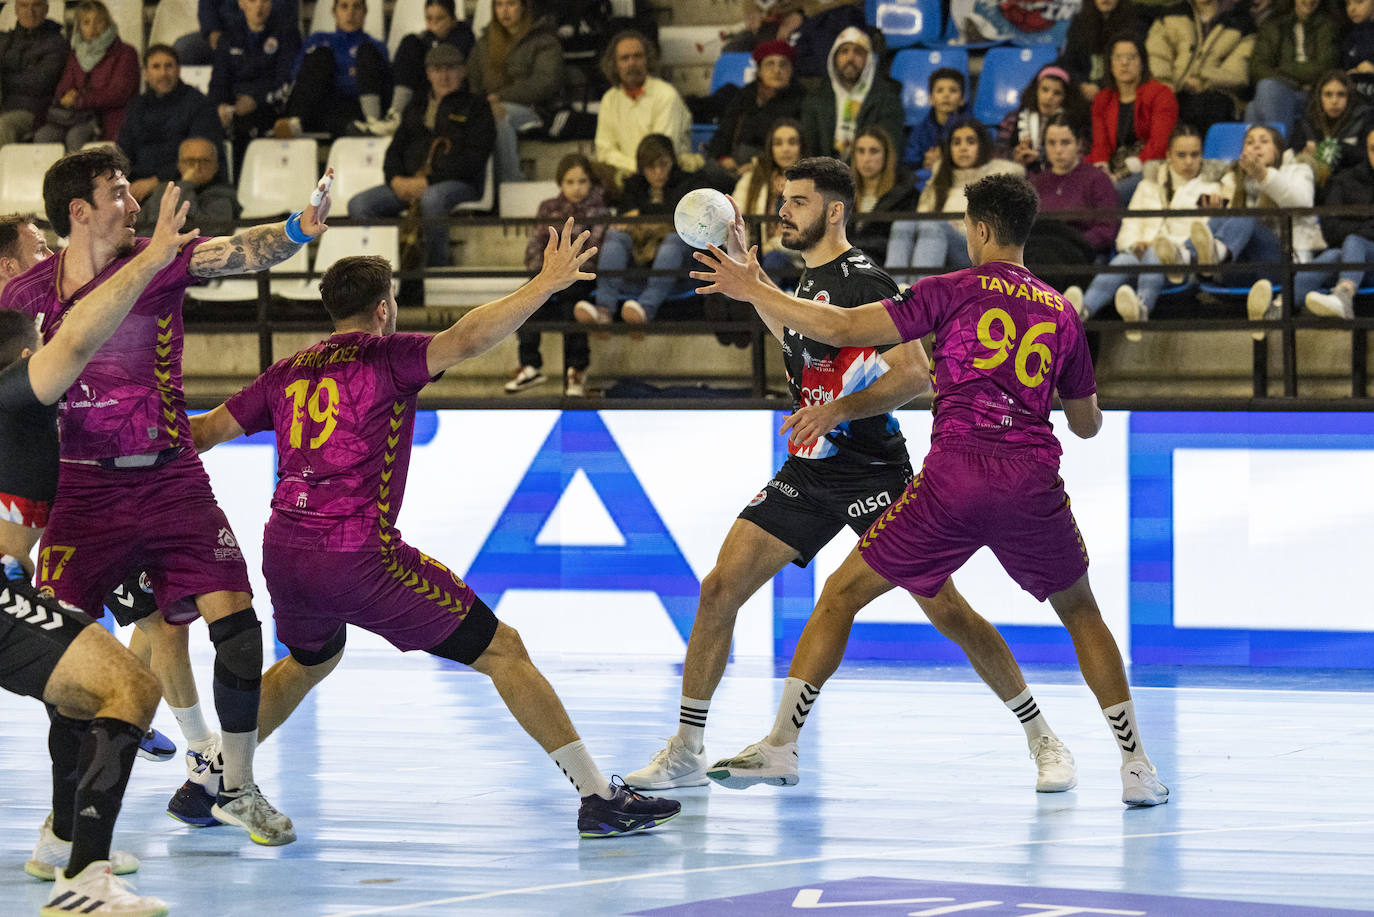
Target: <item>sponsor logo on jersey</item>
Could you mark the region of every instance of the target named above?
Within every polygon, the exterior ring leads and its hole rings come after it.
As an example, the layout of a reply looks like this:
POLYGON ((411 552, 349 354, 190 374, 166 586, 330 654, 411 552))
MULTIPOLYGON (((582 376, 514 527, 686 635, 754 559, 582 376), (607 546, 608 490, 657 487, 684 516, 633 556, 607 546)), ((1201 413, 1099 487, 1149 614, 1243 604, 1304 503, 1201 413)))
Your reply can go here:
POLYGON ((821 290, 812 297, 814 301, 825 303, 829 303, 831 301, 829 292, 825 290, 821 290))
POLYGON ((858 518, 877 511, 882 507, 890 506, 892 501, 891 494, 885 491, 868 496, 855 501, 849 505, 847 510, 849 517, 858 518))
POLYGON ((754 507, 764 502, 767 496, 767 490, 762 490, 752 499, 748 505, 750 507, 754 507))
POLYGON ((809 387, 803 387, 798 390, 803 405, 824 404, 834 401, 838 395, 834 392, 821 386, 809 387))
POLYGON ((789 498, 796 498, 799 492, 794 488, 781 480, 773 479, 767 486, 775 489, 779 491, 789 498))

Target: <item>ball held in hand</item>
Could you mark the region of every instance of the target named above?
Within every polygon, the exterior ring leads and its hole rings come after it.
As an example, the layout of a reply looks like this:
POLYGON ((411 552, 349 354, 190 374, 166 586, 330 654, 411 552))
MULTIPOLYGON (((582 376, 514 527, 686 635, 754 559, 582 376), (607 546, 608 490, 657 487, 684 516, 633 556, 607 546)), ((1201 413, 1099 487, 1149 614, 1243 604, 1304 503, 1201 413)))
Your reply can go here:
POLYGON ((674 224, 678 236, 694 248, 703 249, 712 244, 721 247, 725 245, 728 227, 734 217, 734 211, 726 195, 716 189, 702 188, 687 193, 679 202, 674 213, 674 224))

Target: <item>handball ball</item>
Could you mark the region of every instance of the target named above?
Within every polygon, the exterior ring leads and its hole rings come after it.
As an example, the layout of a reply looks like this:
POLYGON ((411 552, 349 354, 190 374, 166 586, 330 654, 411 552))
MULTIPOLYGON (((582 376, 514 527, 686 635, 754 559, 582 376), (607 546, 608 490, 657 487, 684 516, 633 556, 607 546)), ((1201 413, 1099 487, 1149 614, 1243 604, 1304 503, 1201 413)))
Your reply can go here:
POLYGON ((688 244, 699 249, 705 249, 710 243, 724 248, 728 226, 734 217, 734 211, 726 195, 716 189, 702 188, 687 193, 677 205, 674 216, 675 229, 679 237, 688 244))

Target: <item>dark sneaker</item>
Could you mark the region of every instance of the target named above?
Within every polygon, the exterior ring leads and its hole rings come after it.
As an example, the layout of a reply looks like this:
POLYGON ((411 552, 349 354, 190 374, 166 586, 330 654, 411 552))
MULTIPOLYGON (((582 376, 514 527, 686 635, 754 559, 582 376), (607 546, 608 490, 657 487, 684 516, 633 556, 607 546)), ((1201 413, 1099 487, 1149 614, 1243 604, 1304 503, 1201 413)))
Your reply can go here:
POLYGON ((167 805, 167 814, 177 820, 194 827, 213 827, 221 824, 220 820, 213 815, 211 811, 216 801, 216 796, 209 793, 202 785, 188 779, 176 792, 167 805))
POLYGON ((584 838, 613 837, 652 829, 677 816, 681 810, 681 803, 675 800, 641 795, 632 790, 616 777, 611 784, 615 794, 608 800, 594 794, 582 798, 578 821, 580 836, 584 838))
POLYGON ((166 735, 155 729, 149 728, 140 741, 137 754, 141 757, 149 760, 164 761, 169 760, 177 754, 177 747, 166 735))

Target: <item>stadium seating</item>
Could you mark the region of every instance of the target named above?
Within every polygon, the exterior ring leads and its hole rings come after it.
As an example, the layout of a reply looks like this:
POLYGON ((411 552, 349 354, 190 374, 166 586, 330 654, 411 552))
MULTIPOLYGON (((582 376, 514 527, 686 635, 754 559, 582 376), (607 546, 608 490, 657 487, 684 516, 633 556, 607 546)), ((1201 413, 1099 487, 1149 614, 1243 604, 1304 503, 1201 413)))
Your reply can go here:
MULTIPOLYGON (((1241 153, 1245 134, 1251 125, 1245 122, 1215 122, 1206 131, 1203 148, 1203 158, 1230 161, 1237 159, 1241 153)), ((1286 126, 1280 123, 1270 123, 1278 132, 1286 138, 1286 126)))
POLYGON ((882 32, 889 49, 906 48, 915 45, 940 43, 944 25, 940 0, 865 0, 866 21, 882 32))
POLYGON ((197 4, 194 0, 160 0, 156 4, 148 40, 150 44, 172 44, 181 36, 199 31, 197 4))
POLYGON ((384 183, 383 165, 385 153, 391 138, 381 137, 343 137, 334 141, 329 150, 327 165, 335 169, 335 179, 332 190, 334 212, 341 215, 348 215, 348 203, 353 196, 362 191, 384 183))
MULTIPOLYGON (((891 76, 901 84, 901 96, 907 125, 914 125, 924 118, 929 107, 928 84, 930 74, 943 67, 951 67, 968 75, 968 52, 961 48, 928 49, 909 48, 899 51, 894 57, 891 68, 891 76)), ((902 138, 894 138, 898 143, 902 138)))
POLYGON ((207 94, 212 76, 212 65, 190 65, 180 67, 180 76, 183 82, 207 94))
MULTIPOLYGON (((387 40, 387 46, 389 57, 393 62, 400 43, 406 35, 425 31, 426 27, 424 15, 425 0, 397 0, 393 10, 387 40)), ((458 19, 462 18, 464 14, 463 3, 455 4, 458 19)))
POLYGON ((985 56, 974 102, 972 114, 985 125, 996 127, 1007 113, 1018 107, 1023 89, 1043 67, 1053 62, 1059 53, 1057 48, 1045 45, 1028 48, 1009 47, 1005 46, 989 48, 985 56))
POLYGON ((490 212, 496 207, 496 181, 494 173, 494 154, 489 156, 486 164, 483 191, 482 196, 477 200, 459 204, 454 208, 454 212, 490 212))
POLYGON ((311 270, 313 277, 302 280, 287 280, 279 290, 273 283, 273 291, 287 299, 299 301, 316 301, 319 297, 318 278, 334 263, 345 256, 364 255, 379 255, 390 260, 394 269, 399 269, 399 228, 395 226, 340 226, 332 228, 320 238, 311 270))
POLYGON ((64 155, 65 148, 63 143, 14 143, 0 146, 0 213, 44 213, 42 187, 44 174, 49 166, 64 155))
POLYGON ((243 219, 254 219, 284 215, 303 207, 318 177, 316 140, 310 139, 281 140, 261 138, 251 141, 245 154, 238 189, 243 219))
POLYGON ((714 64, 709 92, 713 94, 725 85, 735 85, 741 87, 754 80, 757 73, 750 52, 727 52, 721 54, 714 64))
MULTIPOLYGON (((145 45, 145 26, 142 0, 104 0, 120 39, 133 47, 138 54, 141 61, 145 45)), ((56 6, 61 10, 61 4, 50 1, 50 6, 56 6)))

